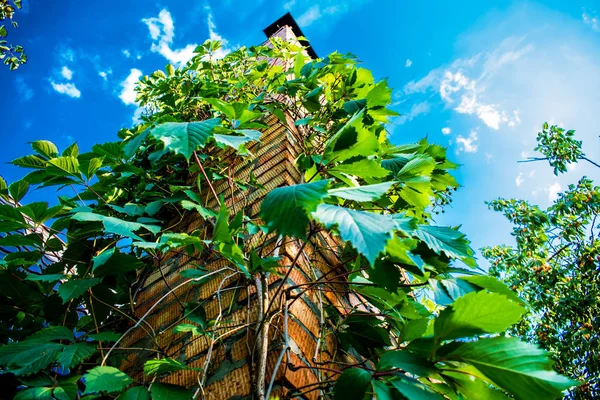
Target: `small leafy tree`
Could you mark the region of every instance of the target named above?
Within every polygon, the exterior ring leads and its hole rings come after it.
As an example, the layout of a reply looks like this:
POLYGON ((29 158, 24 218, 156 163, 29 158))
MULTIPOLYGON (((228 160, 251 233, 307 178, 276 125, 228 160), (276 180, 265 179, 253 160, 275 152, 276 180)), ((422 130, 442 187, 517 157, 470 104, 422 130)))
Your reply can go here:
MULTIPOLYGON (((483 249, 483 254, 491 263, 490 274, 499 277, 528 302, 532 311, 513 331, 523 339, 550 351, 559 371, 575 379, 587 382, 568 393, 570 398, 596 398, 600 395, 600 243, 597 218, 600 210, 600 188, 584 176, 576 184, 570 185, 546 210, 519 199, 498 199, 490 203, 491 208, 502 213, 514 224, 513 235, 516 240, 516 246, 502 245, 483 249)), ((538 134, 536 150, 541 152, 544 157, 535 157, 528 160, 547 160, 553 168, 556 175, 567 171, 567 164, 583 160, 597 166, 594 162, 588 159, 582 151, 581 142, 574 139, 574 131, 544 124, 542 131, 538 134)))
MULTIPOLYGON (((4 60, 5 65, 9 66, 10 70, 15 70, 21 65, 27 62, 27 58, 22 47, 18 45, 14 46, 10 44, 4 39, 8 34, 8 32, 5 25, 0 25, 0 60, 4 60)), ((15 10, 21 8, 21 0, 0 0, 0 22, 9 19, 13 28, 17 28, 18 26, 17 22, 13 20, 15 10)))
MULTIPOLYGON (((236 285, 255 286, 262 306, 257 323, 247 327, 265 342, 253 355, 259 372, 254 382, 256 399, 268 399, 272 388, 264 374, 268 344, 268 322, 279 314, 287 315, 287 307, 310 288, 327 291, 330 284, 343 285, 363 302, 351 310, 332 308, 323 315, 333 328, 341 356, 329 370, 335 379, 320 383, 321 396, 339 399, 505 398, 510 394, 522 399, 553 399, 576 383, 554 372, 544 350, 503 334, 527 312, 523 301, 495 278, 478 274, 469 241, 456 228, 432 225, 431 212, 447 203, 458 185, 450 173, 457 166, 446 158, 446 148, 425 141, 395 146, 387 140, 385 127, 391 112, 391 92, 385 81, 378 81, 351 56, 334 53, 323 59, 309 61, 300 46, 274 39, 269 46, 242 48, 217 61, 213 56, 220 43, 208 41, 196 49, 196 56, 182 69, 171 66, 141 79, 137 96, 147 111, 140 125, 120 131, 118 141, 94 145, 88 153, 80 153, 76 143, 61 151, 52 143, 42 140, 31 143, 34 153, 14 160, 12 164, 33 170, 21 180, 0 187, 5 204, 0 206, 0 246, 6 253, 0 261, 0 367, 22 387, 16 397, 70 399, 121 396, 125 399, 191 398, 200 395, 205 375, 199 371, 196 393, 157 381, 139 382, 117 369, 127 349, 120 347, 132 326, 146 329, 144 319, 133 316, 136 292, 148 274, 161 268, 168 253, 187 251, 192 255, 181 286, 210 281, 219 271, 207 272, 204 260, 217 257, 228 261, 222 270, 238 279, 236 285), (259 141, 267 118, 275 118, 298 134, 296 165, 303 177, 297 185, 279 187, 264 194, 259 219, 242 209, 227 210, 213 186, 226 181, 234 193, 260 193, 252 174, 247 180, 234 175, 231 164, 254 161, 250 145, 259 141), (324 231, 339 238, 342 273, 313 279, 306 288, 279 286, 271 302, 282 304, 282 309, 270 307, 264 290, 271 274, 283 275, 282 284, 296 266, 296 260, 280 268, 276 254, 263 251, 265 232, 279 237, 276 249, 291 241, 300 247, 319 246, 317 235, 324 231), (73 189, 75 196, 61 195, 53 207, 44 202, 21 203, 31 187, 73 189), (183 216, 194 214, 212 228, 183 233, 178 225, 183 216), (213 209, 200 193, 222 205, 213 209)), ((176 333, 205 336, 214 343, 223 331, 218 319, 208 320, 199 305, 183 305, 176 333)), ((192 368, 180 360, 164 357, 153 330, 146 331, 158 358, 147 361, 143 368, 148 377, 192 368)), ((284 345, 280 358, 290 349, 284 345)))

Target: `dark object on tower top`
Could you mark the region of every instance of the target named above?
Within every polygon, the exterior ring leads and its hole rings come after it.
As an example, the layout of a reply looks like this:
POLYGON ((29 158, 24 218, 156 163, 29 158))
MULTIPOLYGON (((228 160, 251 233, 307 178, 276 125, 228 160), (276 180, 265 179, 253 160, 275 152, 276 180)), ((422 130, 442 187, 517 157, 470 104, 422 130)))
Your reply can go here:
MULTIPOLYGON (((289 12, 280 18, 267 27, 263 31, 267 37, 270 37, 278 31, 282 27, 287 25, 291 27, 294 34, 298 37, 305 37, 302 31, 295 20, 289 12)), ((317 59, 318 57, 315 51, 307 40, 299 40, 300 44, 305 47, 308 54, 312 59, 317 59)))

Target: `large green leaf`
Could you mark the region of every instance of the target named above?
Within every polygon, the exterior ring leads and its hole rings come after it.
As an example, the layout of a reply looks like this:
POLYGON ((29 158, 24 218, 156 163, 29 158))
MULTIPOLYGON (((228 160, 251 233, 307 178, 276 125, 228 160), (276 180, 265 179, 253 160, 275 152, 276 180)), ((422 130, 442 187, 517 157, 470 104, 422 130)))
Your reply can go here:
POLYGON ((57 146, 53 143, 49 141, 45 140, 38 140, 30 143, 34 151, 43 156, 49 158, 53 158, 58 156, 59 152, 57 146))
POLYGON ((40 157, 36 155, 28 155, 12 160, 11 163, 16 166, 28 168, 43 169, 47 166, 46 161, 40 157))
POLYGON ((458 343, 450 347, 450 352, 442 357, 443 360, 453 360, 470 363, 483 373, 497 385, 520 399, 529 400, 538 400, 554 399, 562 397, 561 392, 578 383, 556 373, 552 368, 552 364, 546 352, 533 345, 522 342, 515 338, 501 337, 486 338, 471 342, 458 343))
POLYGON ((392 379, 390 382, 406 399, 411 400, 444 400, 445 398, 439 394, 434 392, 429 388, 420 382, 416 380, 405 377, 401 378, 392 379))
POLYGON ((18 391, 13 400, 49 400, 53 399, 52 395, 53 391, 53 387, 37 387, 33 388, 29 388, 18 391))
POLYGON ((371 382, 371 374, 366 370, 358 368, 351 368, 345 370, 337 379, 334 388, 334 400, 362 400, 371 382))
POLYGON ((110 393, 119 392, 132 383, 133 381, 130 377, 116 368, 108 366, 98 366, 86 372, 83 378, 86 387, 84 394, 99 393, 103 392, 110 393))
POLYGON ((189 369, 186 365, 176 360, 170 359, 157 359, 153 360, 148 360, 144 365, 144 373, 149 376, 152 375, 158 375, 175 371, 189 369))
POLYGON ((241 146, 252 141, 258 140, 262 134, 261 132, 254 130, 237 130, 234 132, 242 134, 240 135, 218 134, 214 134, 214 138, 217 143, 229 146, 239 151, 241 150, 241 146))
POLYGON ((15 182, 14 182, 8 186, 8 190, 12 198, 15 202, 19 202, 27 193, 29 189, 29 184, 24 180, 20 180, 15 182))
POLYGON ((300 238, 305 236, 308 223, 308 217, 311 212, 315 211, 322 200, 327 194, 327 188, 329 181, 325 180, 277 188, 268 193, 262 202, 261 206, 260 215, 263 220, 271 231, 275 230, 284 235, 292 235, 300 238))
POLYGON ((79 177, 79 162, 77 158, 73 156, 61 156, 49 160, 46 164, 50 167, 49 169, 62 175, 75 176, 79 177))
POLYGON ((55 362, 57 357, 63 349, 64 345, 41 339, 35 340, 26 340, 1 346, 0 349, 0 365, 10 367, 11 371, 16 375, 28 375, 38 372, 46 367, 51 363, 55 362))
POLYGON ((217 118, 207 120, 198 122, 167 122, 159 125, 151 130, 150 135, 163 142, 166 150, 178 154, 183 154, 188 161, 195 150, 205 146, 206 144, 213 136, 214 129, 221 124, 221 120, 217 118))
POLYGON ((389 171, 382 167, 377 161, 364 158, 364 159, 354 162, 346 164, 340 164, 330 169, 330 171, 352 175, 363 179, 370 178, 383 178, 389 175, 389 171))
POLYGON ((451 306, 443 310, 435 321, 434 330, 437 340, 447 340, 487 333, 494 333, 504 331, 514 324, 518 322, 525 311, 524 307, 518 303, 512 301, 502 294, 484 291, 467 293, 453 302, 451 306))
POLYGON ((57 360, 61 365, 67 368, 72 368, 78 364, 82 361, 86 359, 96 352, 96 347, 90 344, 84 343, 76 343, 65 347, 58 357, 57 360))
POLYGON ((144 240, 133 232, 143 229, 142 228, 154 234, 157 234, 161 228, 155 225, 151 225, 128 221, 91 212, 83 211, 73 215, 72 219, 79 221, 91 221, 102 222, 106 232, 115 234, 139 240, 144 240))
POLYGON ((58 292, 59 296, 63 299, 63 304, 71 300, 80 296, 85 293, 88 289, 101 282, 101 279, 97 278, 88 278, 84 279, 72 279, 65 282, 61 284, 58 288, 58 292))
POLYGON ((395 182, 385 182, 377 184, 352 187, 346 187, 331 189, 328 192, 329 195, 349 200, 359 201, 360 202, 373 201, 382 197, 390 188, 395 182))
POLYGON ((150 391, 152 400, 192 400, 192 392, 184 387, 176 385, 161 383, 154 383, 151 387, 150 391))
POLYGON ((360 253, 364 255, 371 265, 373 265, 377 256, 383 251, 388 240, 392 237, 392 233, 396 227, 395 223, 389 216, 350 209, 342 207, 325 204, 320 204, 312 216, 328 228, 332 228, 336 226, 342 239, 351 243, 354 248, 360 253))
POLYGON ((457 258, 461 260, 466 264, 470 266, 474 266, 475 262, 472 257, 473 251, 470 247, 468 242, 463 234, 457 230, 449 227, 444 227, 425 225, 419 225, 413 233, 413 235, 422 240, 434 251, 439 254, 444 253, 451 258, 457 258))
POLYGON ((487 275, 474 275, 470 276, 462 276, 458 278, 481 288, 486 289, 490 291, 500 293, 506 296, 510 299, 525 305, 525 301, 503 283, 497 279, 491 276, 487 275))
POLYGON ((147 388, 143 386, 137 386, 128 389, 119 396, 117 400, 151 400, 150 395, 147 388))

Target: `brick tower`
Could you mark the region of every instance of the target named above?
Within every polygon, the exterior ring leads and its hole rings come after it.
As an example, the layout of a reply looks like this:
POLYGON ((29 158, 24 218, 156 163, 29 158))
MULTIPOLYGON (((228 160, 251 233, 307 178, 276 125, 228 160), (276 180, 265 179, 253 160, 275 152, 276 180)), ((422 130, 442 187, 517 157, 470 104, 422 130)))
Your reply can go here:
MULTIPOLYGON (((170 253, 145 280, 135 302, 134 316, 145 321, 122 342, 127 347, 146 349, 130 355, 122 368, 139 381, 144 381, 143 366, 146 361, 156 357, 157 348, 169 357, 199 370, 179 371, 158 376, 157 381, 179 385, 195 390, 199 399, 243 399, 260 398, 261 394, 256 392, 255 382, 262 377, 266 383, 263 397, 271 386, 270 397, 318 399, 322 397, 320 382, 333 379, 327 369, 335 355, 336 342, 325 319, 326 308, 332 306, 341 309, 350 309, 355 302, 342 285, 328 284, 327 290, 306 284, 325 276, 334 277, 339 266, 340 244, 326 233, 318 233, 307 243, 265 234, 260 231, 244 239, 245 248, 264 242, 264 256, 277 255, 281 257, 277 274, 273 273, 264 281, 250 282, 234 269, 226 269, 228 260, 197 254, 170 253), (208 336, 172 332, 175 325, 185 323, 183 303, 200 302, 219 334, 208 336), (183 284, 187 279, 181 276, 182 271, 195 268, 197 264, 203 265, 211 275, 197 284, 183 284), (257 340, 260 329, 268 329, 268 341, 265 345, 257 340), (261 374, 260 354, 266 352, 267 358, 261 374), (261 302, 266 298, 270 300, 266 310, 261 302), (159 307, 152 308, 163 297, 159 307)), ((283 123, 274 116, 267 116, 265 123, 270 127, 263 131, 259 142, 254 142, 247 148, 254 156, 252 160, 242 160, 232 151, 213 149, 211 154, 230 161, 236 179, 249 181, 252 174, 261 189, 247 190, 233 189, 225 179, 214 186, 217 196, 222 196, 232 215, 243 209, 246 216, 253 219, 258 216, 261 201, 267 193, 277 187, 302 183, 302 176, 295 164, 301 134, 293 124, 297 116, 286 115, 287 123, 283 123)), ((264 30, 265 35, 301 43, 310 57, 316 58, 316 53, 302 37, 302 32, 289 13, 264 30)), ((212 230, 213 226, 191 211, 178 226, 181 232, 212 230)), ((200 194, 209 209, 218 210, 218 200, 209 191, 200 194)))

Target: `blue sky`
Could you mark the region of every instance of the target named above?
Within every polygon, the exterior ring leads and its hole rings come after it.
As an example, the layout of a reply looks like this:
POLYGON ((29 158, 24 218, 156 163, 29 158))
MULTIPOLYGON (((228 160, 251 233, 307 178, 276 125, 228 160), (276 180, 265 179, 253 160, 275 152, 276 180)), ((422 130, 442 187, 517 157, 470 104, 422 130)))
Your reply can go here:
MULTIPOLYGON (((394 89, 395 109, 403 115, 390 126, 391 140, 400 144, 428 136, 430 140, 448 146, 451 157, 463 165, 457 176, 463 187, 456 194, 452 207, 436 221, 441 224, 462 225, 476 248, 510 241, 510 227, 501 216, 488 210, 483 202, 500 196, 523 198, 547 207, 559 192, 585 175, 599 181, 600 175, 590 167, 581 163, 564 176, 554 177, 549 167, 542 163, 516 164, 519 159, 532 155, 536 134, 544 121, 575 129, 589 158, 600 160, 597 116, 600 109, 600 3, 593 1, 510 2, 506 1, 416 1, 380 0, 312 1, 304 0, 270 1, 152 1, 130 0, 112 1, 24 0, 24 10, 16 14, 19 30, 9 30, 9 40, 24 45, 30 61, 15 72, 0 68, 0 106, 4 116, 1 127, 0 173, 9 181, 17 180, 24 172, 5 163, 30 151, 27 141, 50 139, 62 149, 76 140, 84 152, 95 143, 115 140, 118 129, 131 125, 137 109, 133 87, 137 78, 171 63, 185 63, 195 46, 208 38, 224 40, 224 51, 264 41, 263 28, 290 10, 320 57, 334 51, 355 53, 378 78, 387 78, 394 89)), ((45 198, 49 195, 32 194, 30 200, 45 198)))

